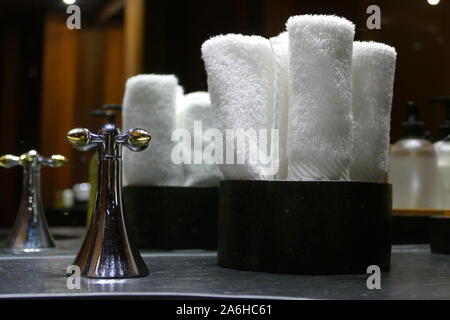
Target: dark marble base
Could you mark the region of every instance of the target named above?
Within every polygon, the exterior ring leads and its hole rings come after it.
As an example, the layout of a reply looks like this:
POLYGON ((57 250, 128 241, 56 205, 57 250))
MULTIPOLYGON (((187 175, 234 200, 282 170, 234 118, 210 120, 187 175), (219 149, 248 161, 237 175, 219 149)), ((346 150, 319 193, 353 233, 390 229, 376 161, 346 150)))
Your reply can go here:
POLYGON ((430 243, 432 253, 450 254, 450 216, 435 216, 430 218, 430 243))
POLYGON ((377 265, 384 271, 390 270, 392 191, 391 185, 387 184, 348 182, 313 182, 261 181, 222 181, 220 185, 219 202, 219 224, 218 261, 221 266, 238 269, 282 273, 307 274, 333 274, 366 273, 368 265, 377 265))
POLYGON ((125 212, 129 222, 129 228, 137 246, 141 249, 159 249, 163 250, 184 249, 217 249, 217 212, 218 188, 198 187, 181 187, 129 186, 124 188, 123 195, 125 212))
POLYGON ((392 218, 392 244, 426 244, 430 243, 430 216, 424 215, 396 215, 394 214, 392 218))

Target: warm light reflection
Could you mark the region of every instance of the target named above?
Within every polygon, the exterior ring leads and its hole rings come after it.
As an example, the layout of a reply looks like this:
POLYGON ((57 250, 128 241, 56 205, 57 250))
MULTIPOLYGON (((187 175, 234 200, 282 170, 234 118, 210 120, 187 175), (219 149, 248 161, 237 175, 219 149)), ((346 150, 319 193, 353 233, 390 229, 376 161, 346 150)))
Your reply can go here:
POLYGON ((427 0, 428 4, 431 5, 435 5, 439 4, 440 0, 427 0))
MULTIPOLYGON (((70 5, 74 4, 76 1, 77 0, 62 0, 65 4, 70 5)), ((437 0, 438 2, 440 1, 438 0, 437 0)))

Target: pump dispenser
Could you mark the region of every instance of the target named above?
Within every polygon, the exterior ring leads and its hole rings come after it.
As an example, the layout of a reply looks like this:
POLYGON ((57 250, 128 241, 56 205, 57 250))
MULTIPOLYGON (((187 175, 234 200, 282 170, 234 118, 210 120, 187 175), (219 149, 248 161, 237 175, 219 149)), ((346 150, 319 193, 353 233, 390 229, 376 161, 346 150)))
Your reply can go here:
POLYGON ((443 104, 445 108, 445 114, 446 118, 444 122, 439 126, 440 132, 440 141, 442 141, 446 139, 450 134, 450 96, 446 97, 442 97, 434 98, 427 100, 431 103, 439 104, 443 104))
POLYGON ((421 122, 419 109, 417 104, 412 101, 408 101, 406 108, 406 120, 401 124, 402 130, 402 134, 401 138, 413 138, 422 139, 426 137, 425 126, 422 120, 421 122))
POLYGON ((389 180, 393 186, 393 205, 394 209, 419 210, 436 210, 441 209, 441 199, 437 166, 437 157, 432 143, 426 137, 425 127, 420 118, 419 106, 410 101, 406 107, 406 120, 401 124, 402 128, 402 134, 400 140, 391 146, 391 154, 389 176, 389 180))
POLYGON ((440 179, 441 193, 442 201, 442 205, 444 210, 450 210, 450 96, 447 97, 442 97, 430 99, 429 102, 434 103, 439 103, 444 105, 446 113, 446 118, 444 122, 439 126, 441 139, 433 144, 437 155, 438 175, 440 179))

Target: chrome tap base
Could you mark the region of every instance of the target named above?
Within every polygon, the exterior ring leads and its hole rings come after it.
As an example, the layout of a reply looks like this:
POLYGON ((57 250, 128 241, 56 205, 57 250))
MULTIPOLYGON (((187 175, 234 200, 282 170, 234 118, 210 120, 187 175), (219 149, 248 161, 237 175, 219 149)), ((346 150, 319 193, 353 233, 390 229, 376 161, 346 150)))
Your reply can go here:
POLYGON ((58 167, 64 165, 67 161, 66 157, 59 155, 54 155, 49 158, 45 158, 39 155, 34 149, 18 157, 11 155, 5 155, 0 158, 0 166, 7 168, 19 165, 23 167, 23 185, 20 206, 12 229, 6 241, 6 248, 18 252, 33 252, 56 247, 50 234, 42 205, 40 187, 40 172, 42 166, 58 167))
POLYGON ((122 135, 117 127, 112 124, 106 124, 96 135, 91 133, 86 129, 73 129, 67 135, 68 141, 76 148, 83 151, 98 147, 98 179, 96 197, 90 225, 84 242, 73 264, 80 268, 81 275, 90 278, 114 279, 144 277, 150 274, 138 250, 128 236, 122 204, 122 144, 133 151, 142 151, 147 147, 151 136, 142 129, 133 129, 122 135))
POLYGON ((42 204, 40 199, 39 172, 28 172, 25 168, 21 204, 17 214, 15 222, 10 232, 6 241, 5 247, 14 251, 33 252, 55 247, 53 239, 49 231, 42 204))

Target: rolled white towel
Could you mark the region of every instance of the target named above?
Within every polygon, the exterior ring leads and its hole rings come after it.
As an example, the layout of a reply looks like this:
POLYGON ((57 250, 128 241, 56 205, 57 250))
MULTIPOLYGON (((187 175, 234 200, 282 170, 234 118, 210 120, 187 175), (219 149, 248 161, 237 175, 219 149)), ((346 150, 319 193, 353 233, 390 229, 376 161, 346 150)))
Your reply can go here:
POLYGON ((285 180, 287 176, 288 163, 287 158, 287 129, 288 119, 289 97, 289 80, 288 76, 289 62, 289 37, 288 32, 284 32, 279 35, 270 39, 275 62, 274 87, 273 120, 273 128, 279 130, 279 140, 272 143, 279 143, 279 168, 278 173, 275 178, 279 180, 285 180))
POLYGON ((383 182, 388 169, 389 153, 389 143, 391 112, 396 58, 396 48, 380 43, 372 42, 354 42, 353 51, 352 74, 353 87, 352 92, 352 103, 354 127, 353 161, 350 170, 350 179, 355 181, 374 182, 383 182))
POLYGON ((182 110, 184 106, 184 89, 182 86, 178 85, 177 87, 176 98, 176 109, 175 113, 176 119, 175 118, 176 128, 180 128, 181 126, 180 120, 181 120, 179 115, 182 110))
POLYGON ((208 92, 193 92, 184 96, 179 107, 178 117, 179 128, 188 130, 192 139, 190 145, 185 146, 190 149, 182 151, 191 154, 191 164, 183 164, 185 180, 184 186, 218 186, 219 181, 223 179, 223 174, 217 164, 206 164, 203 158, 203 153, 204 149, 211 141, 204 139, 204 134, 207 129, 215 128, 214 121, 214 117, 208 92), (194 130, 194 124, 202 126, 194 130), (194 162, 195 159, 200 159, 199 163, 194 162))
MULTIPOLYGON (((202 45, 202 56, 205 63, 208 79, 208 88, 214 110, 216 126, 226 136, 226 129, 253 129, 258 134, 260 129, 265 129, 269 137, 273 122, 273 96, 274 70, 275 66, 270 41, 262 37, 256 36, 247 36, 236 34, 229 34, 211 38, 202 45)), ((226 179, 267 179, 272 177, 266 170, 270 164, 266 166, 258 161, 252 164, 250 160, 248 151, 255 147, 260 150, 254 135, 248 139, 244 149, 234 148, 234 154, 224 154, 224 164, 220 165, 222 171, 226 179), (245 164, 236 164, 238 159, 245 159, 245 164)), ((228 145, 227 151, 231 150, 228 145)))
POLYGON ((176 105, 179 88, 177 78, 172 75, 160 75, 151 74, 147 75, 140 75, 129 78, 126 84, 122 114, 124 131, 136 127, 148 130, 152 137, 149 148, 141 153, 131 152, 124 148, 123 174, 124 178, 124 185, 147 185, 170 186, 181 186, 183 182, 183 171, 182 166, 174 164, 171 159, 171 152, 174 144, 171 140, 171 136, 176 127, 176 105))
POLYGON ((287 28, 289 35, 289 103, 287 145, 288 161, 288 180, 348 180, 352 149, 351 80, 351 67, 353 40, 355 27, 353 23, 345 19, 334 16, 314 15, 292 16, 287 23, 287 28))

